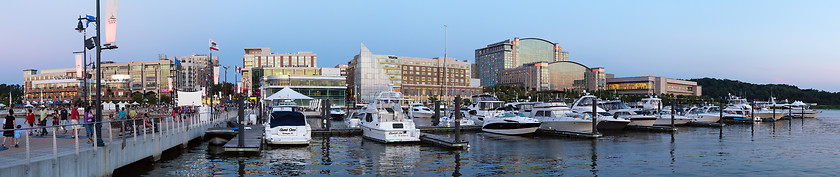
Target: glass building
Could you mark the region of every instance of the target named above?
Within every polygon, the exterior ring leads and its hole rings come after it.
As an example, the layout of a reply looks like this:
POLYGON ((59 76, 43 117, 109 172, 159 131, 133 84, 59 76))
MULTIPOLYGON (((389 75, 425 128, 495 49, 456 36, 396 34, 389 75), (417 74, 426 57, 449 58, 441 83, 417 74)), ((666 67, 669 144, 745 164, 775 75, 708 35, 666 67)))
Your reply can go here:
POLYGON ((557 61, 553 62, 541 62, 526 64, 516 68, 504 70, 502 72, 499 85, 507 85, 528 88, 526 89, 543 90, 595 90, 604 89, 605 75, 603 68, 591 68, 579 63, 571 61, 557 61))
POLYGON ((486 47, 475 50, 475 58, 477 70, 476 74, 481 81, 481 86, 486 87, 496 85, 500 83, 500 75, 503 70, 516 68, 525 64, 540 62, 568 61, 568 52, 562 50, 559 44, 538 38, 515 38, 488 45, 486 47))
MULTIPOLYGON (((330 75, 319 75, 277 75, 263 76, 260 80, 260 84, 262 99, 286 87, 315 99, 329 99, 332 105, 345 106, 346 79, 344 76, 330 75)), ((311 100, 295 100, 296 104, 302 106, 309 105, 311 100)))

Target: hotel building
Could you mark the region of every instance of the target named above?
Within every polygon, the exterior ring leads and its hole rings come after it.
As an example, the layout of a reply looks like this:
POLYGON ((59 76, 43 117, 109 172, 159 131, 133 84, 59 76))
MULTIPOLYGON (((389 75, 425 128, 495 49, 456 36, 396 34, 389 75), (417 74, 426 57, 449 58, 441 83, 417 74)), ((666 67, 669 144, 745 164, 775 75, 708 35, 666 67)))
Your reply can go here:
POLYGON ((404 98, 411 99, 420 102, 428 102, 429 96, 435 96, 437 99, 451 101, 456 95, 464 98, 481 93, 481 87, 471 85, 471 67, 470 62, 457 60, 453 58, 445 58, 440 57, 430 58, 405 57, 401 56, 372 54, 362 43, 360 54, 355 56, 348 64, 347 73, 348 99, 357 104, 364 104, 373 101, 379 92, 386 91, 402 92, 404 98))
MULTIPOLYGON (((347 88, 346 81, 346 77, 342 75, 342 68, 317 68, 317 54, 310 52, 302 52, 281 54, 275 53, 271 53, 271 48, 246 48, 243 58, 242 80, 246 90, 253 98, 260 97, 264 98, 286 87, 288 87, 300 93, 311 97, 315 99, 330 99, 331 104, 341 106, 345 105, 345 93, 347 88)), ((298 105, 309 105, 310 100, 295 100, 298 105)))
POLYGON ((669 94, 678 95, 688 95, 701 96, 702 92, 702 87, 698 86, 696 82, 683 80, 673 79, 664 77, 648 76, 641 76, 637 77, 630 77, 610 78, 606 79, 607 83, 605 90, 617 93, 618 94, 630 94, 653 95, 669 94))
POLYGON ((477 76, 481 81, 481 86, 485 87, 494 86, 500 84, 500 79, 502 72, 507 69, 512 69, 527 64, 543 62, 568 61, 568 52, 562 50, 559 44, 542 39, 536 38, 514 38, 487 45, 486 47, 475 50, 475 57, 477 76))
POLYGON ((284 53, 272 53, 270 48, 245 48, 245 53, 243 57, 242 79, 241 81, 245 91, 251 96, 256 96, 259 90, 253 88, 259 88, 260 78, 267 75, 254 75, 252 69, 255 68, 271 68, 283 70, 287 72, 275 73, 268 73, 268 75, 314 75, 313 73, 317 63, 317 54, 310 52, 284 53))

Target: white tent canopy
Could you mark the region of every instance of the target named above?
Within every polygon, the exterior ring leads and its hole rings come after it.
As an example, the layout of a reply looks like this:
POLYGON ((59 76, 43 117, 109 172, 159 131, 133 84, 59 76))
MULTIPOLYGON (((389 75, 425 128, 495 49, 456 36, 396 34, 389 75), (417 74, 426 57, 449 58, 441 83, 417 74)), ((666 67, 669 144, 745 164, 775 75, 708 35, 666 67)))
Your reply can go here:
POLYGON ((288 87, 284 87, 284 88, 277 92, 264 99, 265 100, 310 100, 314 98, 312 98, 295 91, 288 87))
POLYGON ((141 105, 135 101, 136 102, 131 103, 131 105, 141 105))
POLYGON ((3 104, 0 104, 0 107, 5 107, 7 105, 3 104))

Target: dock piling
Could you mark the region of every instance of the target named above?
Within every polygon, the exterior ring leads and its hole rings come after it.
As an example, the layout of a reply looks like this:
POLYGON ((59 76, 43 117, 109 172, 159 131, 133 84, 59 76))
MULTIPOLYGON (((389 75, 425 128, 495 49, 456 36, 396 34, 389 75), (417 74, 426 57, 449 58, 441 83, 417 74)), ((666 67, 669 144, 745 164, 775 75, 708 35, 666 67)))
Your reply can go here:
POLYGON ((592 107, 591 113, 592 125, 592 134, 599 134, 597 130, 597 97, 595 98, 593 98, 592 103, 591 101, 592 107))
MULTIPOLYGON (((239 100, 237 101, 239 110, 238 109, 239 119, 239 132, 238 132, 240 137, 244 137, 245 135, 245 125, 244 127, 245 122, 244 115, 245 117, 244 110, 244 98, 241 94, 239 97, 239 100)), ((245 142, 244 138, 240 138, 238 142, 239 147, 240 147, 244 146, 245 142)))
POLYGON ((434 117, 432 118, 432 122, 433 126, 435 126, 439 125, 440 121, 441 114, 440 113, 440 101, 435 101, 434 104, 434 117))
POLYGON ((461 133, 461 129, 460 124, 461 116, 459 112, 458 111, 461 105, 462 101, 460 96, 456 96, 454 101, 455 105, 453 108, 455 132, 455 139, 454 137, 455 142, 461 142, 461 138, 460 137, 461 133))

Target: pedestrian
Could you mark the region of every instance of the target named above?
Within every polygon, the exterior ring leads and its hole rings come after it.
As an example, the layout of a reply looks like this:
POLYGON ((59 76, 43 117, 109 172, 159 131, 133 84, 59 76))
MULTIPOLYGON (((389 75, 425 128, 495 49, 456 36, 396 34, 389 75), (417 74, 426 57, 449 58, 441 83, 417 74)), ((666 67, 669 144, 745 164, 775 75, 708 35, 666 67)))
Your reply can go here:
POLYGON ((86 107, 88 108, 85 108, 84 122, 85 123, 84 125, 86 130, 86 134, 88 138, 88 143, 90 143, 92 142, 93 130, 93 123, 92 125, 93 119, 93 115, 90 111, 90 107, 86 107))
MULTIPOLYGON (((68 125, 66 124, 70 123, 68 119, 68 111, 63 107, 61 107, 59 115, 60 115, 61 123, 60 121, 61 125, 68 125)), ((67 128, 66 126, 62 126, 61 129, 64 130, 63 134, 66 134, 67 132, 67 128)))
POLYGON ((18 130, 16 130, 14 131, 15 145, 16 148, 20 146, 18 145, 21 138, 20 138, 23 131, 18 129, 21 129, 21 125, 18 125, 16 126, 18 130))
POLYGON ((40 133, 38 133, 42 136, 48 135, 47 134, 47 130, 44 126, 48 125, 47 124, 47 117, 49 112, 48 111, 46 108, 43 108, 40 112, 40 118, 38 121, 38 125, 43 127, 40 133))
POLYGON ((6 147, 5 144, 7 140, 10 142, 10 146, 14 141, 13 136, 14 138, 14 131, 10 129, 14 129, 15 125, 15 121, 14 112, 12 109, 9 109, 9 115, 5 117, 5 121, 3 125, 3 129, 8 129, 3 132, 4 139, 3 142, 2 147, 6 147))
MULTIPOLYGON (((52 120, 53 126, 57 126, 59 125, 59 110, 54 110, 54 112, 52 116, 52 120)), ((54 128, 54 130, 56 130, 55 127, 54 128)))
MULTIPOLYGON (((31 128, 35 127, 35 120, 36 122, 35 116, 32 111, 32 109, 28 109, 28 113, 26 117, 25 124, 29 124, 31 128)), ((33 130, 34 129, 30 129, 29 135, 32 136, 33 134, 33 130)))
POLYGON ((80 125, 75 125, 75 124, 79 124, 79 117, 78 106, 74 106, 72 110, 70 112, 70 124, 74 124, 71 126, 71 128, 74 132, 73 136, 70 137, 72 138, 76 138, 75 136, 79 134, 77 133, 80 125))

